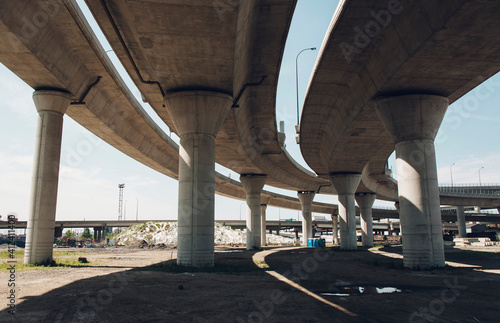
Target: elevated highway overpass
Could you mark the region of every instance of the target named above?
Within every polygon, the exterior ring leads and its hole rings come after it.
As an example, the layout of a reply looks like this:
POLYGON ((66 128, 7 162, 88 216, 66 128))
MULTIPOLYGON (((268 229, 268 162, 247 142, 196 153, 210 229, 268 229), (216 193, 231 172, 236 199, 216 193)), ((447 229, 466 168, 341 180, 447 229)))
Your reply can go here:
MULTIPOLYGON (((35 102, 40 114, 40 124, 62 127, 62 113, 66 114, 111 145, 140 162, 166 175, 180 180, 180 218, 187 231, 179 249, 187 248, 200 239, 198 245, 210 245, 210 223, 213 219, 213 192, 245 200, 249 206, 249 247, 259 247, 261 242, 261 204, 298 209, 303 208, 306 228, 311 228, 310 212, 336 213, 337 206, 312 202, 315 193, 338 194, 327 175, 307 172, 288 155, 276 127, 275 108, 276 85, 284 46, 295 4, 292 0, 269 1, 246 1, 223 14, 199 1, 145 1, 106 1, 88 0, 88 5, 114 50, 147 101, 169 127, 181 137, 181 149, 147 116, 127 89, 91 30, 75 1, 56 1, 46 2, 26 1, 8 2, 0 8, 1 61, 35 90, 35 102), (214 172, 213 160, 241 174, 244 185, 214 172), (261 190, 264 183, 280 188, 300 191, 298 200, 261 190), (47 18, 44 24, 32 22, 43 13, 47 18), (205 235, 192 232, 193 224, 198 232, 209 232, 205 235), (191 49, 181 52, 176 46, 191 49), (157 15, 163 19, 148 19, 157 15)), ((40 163, 34 184, 32 228, 27 231, 50 230, 50 222, 54 220, 57 185, 58 145, 59 138, 40 132, 40 155, 47 159, 40 163), (45 147, 51 147, 52 152, 44 154, 45 147)), ((396 183, 389 178, 376 179, 380 189, 366 184, 376 175, 365 178, 357 193, 377 193, 381 198, 397 201, 396 183)), ((41 248, 27 253, 26 262, 39 262, 51 255, 49 245, 28 240, 28 251, 37 245, 41 248)), ((208 247, 195 254, 186 253, 185 264, 197 265, 198 261, 210 261, 213 250, 208 247)), ((493 207, 500 205, 500 200, 493 198, 477 198, 466 203, 493 207)), ((457 205, 464 199, 451 196, 444 204, 457 205)), ((380 154, 369 160, 372 165, 388 157, 380 154)), ((308 126, 302 120, 301 141, 305 138, 308 126)), ((349 24, 349 17, 338 24, 349 24)))
POLYGON ((468 199, 444 192, 439 196, 434 146, 434 139, 448 106, 469 91, 500 70, 500 59, 498 14, 500 10, 500 2, 468 1, 347 1, 341 1, 325 38, 307 91, 300 123, 300 148, 305 161, 321 177, 330 178, 339 193, 340 213, 345 226, 344 243, 349 249, 355 248, 354 227, 348 228, 354 217, 354 193, 375 194, 399 201, 403 230, 406 234, 404 249, 405 266, 412 267, 444 266, 444 257, 439 208, 439 204, 463 205, 468 199), (395 149, 397 158, 398 184, 386 174, 385 162, 395 149))

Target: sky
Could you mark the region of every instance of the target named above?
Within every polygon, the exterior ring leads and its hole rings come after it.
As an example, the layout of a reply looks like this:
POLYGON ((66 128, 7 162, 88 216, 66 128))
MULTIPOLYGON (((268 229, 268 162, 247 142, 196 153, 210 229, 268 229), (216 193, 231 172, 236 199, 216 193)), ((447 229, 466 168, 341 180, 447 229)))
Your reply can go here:
MULTIPOLYGON (((64 124, 56 220, 115 220, 118 216, 118 184, 124 183, 125 219, 156 220, 177 219, 177 181, 159 173, 128 157, 90 133, 66 115, 64 124)), ((500 183, 500 143, 499 139, 500 119, 500 75, 496 75, 450 106, 436 139, 438 177, 441 185, 449 185, 451 181, 451 168, 454 185, 465 184, 478 184, 480 175, 482 183, 500 183)), ((31 182, 37 113, 32 100, 32 89, 0 63, 0 216, 15 213, 20 220, 27 220, 30 201, 31 182)), ((277 123, 285 120, 286 148, 295 159, 307 168, 295 141, 296 107, 295 58, 303 48, 318 47, 317 51, 304 51, 299 58, 299 101, 301 105, 318 52, 338 2, 330 0, 299 0, 293 20, 286 46, 281 68, 276 105, 277 123)), ((245 219, 245 202, 216 195, 215 218, 219 220, 228 219, 245 219)), ((301 218, 299 211, 274 208, 270 206, 267 210, 268 219, 301 218)), ((168 129, 146 104, 142 104, 153 119, 168 133, 168 129)), ((317 195, 315 201, 338 203, 335 196, 317 195)), ((140 95, 126 75, 121 73, 140 103, 140 95)), ((296 192, 281 190, 266 186, 265 189, 296 197, 296 192)), ((217 165, 216 170, 237 179, 237 174, 217 165)), ((377 201, 375 205, 379 207, 392 207, 392 203, 377 201)), ((394 156, 390 156, 389 165, 396 173, 394 156)), ((111 49, 110 44, 102 43, 105 50, 111 49)), ((108 54, 119 65, 111 50, 108 54)))

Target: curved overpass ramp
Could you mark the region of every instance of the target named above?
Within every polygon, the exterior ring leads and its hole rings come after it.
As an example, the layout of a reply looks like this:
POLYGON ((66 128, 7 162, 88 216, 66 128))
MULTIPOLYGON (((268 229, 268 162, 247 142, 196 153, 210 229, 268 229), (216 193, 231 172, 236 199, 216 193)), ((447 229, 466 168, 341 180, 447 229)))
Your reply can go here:
POLYGON ((500 3, 496 1, 355 1, 345 0, 340 3, 324 41, 306 94, 300 128, 300 148, 306 162, 319 176, 330 177, 339 194, 339 200, 342 207, 340 213, 349 229, 343 244, 355 248, 354 227, 348 224, 354 222, 354 193, 374 192, 389 199, 399 200, 403 230, 406 234, 404 249, 406 267, 431 267, 444 265, 444 256, 439 208, 440 203, 464 203, 463 199, 450 196, 439 197, 434 147, 434 139, 448 105, 500 70, 500 24, 498 18, 500 3), (398 185, 385 174, 385 162, 396 147, 398 185))
MULTIPOLYGON (((72 96, 72 101, 66 113, 74 120, 112 146, 129 156, 167 176, 178 179, 178 168, 179 164, 178 145, 158 127, 142 108, 130 92, 104 51, 79 9, 74 2, 67 6, 60 2, 57 7, 47 8, 53 10, 51 18, 46 25, 38 29, 31 39, 24 34, 23 17, 34 17, 36 13, 46 8, 30 1, 20 1, 16 3, 5 4, 0 12, 0 36, 5 46, 1 49, 0 56, 1 62, 35 90, 62 89, 69 91, 72 96)), ((245 193, 240 183, 218 174, 216 184, 218 192, 226 196, 245 199, 245 193)), ((295 203, 289 204, 285 201, 278 202, 279 199, 288 200, 285 196, 268 192, 263 195, 270 205, 300 209, 300 204, 296 198, 295 203)), ((296 172, 308 180, 312 179, 311 188, 322 181, 315 180, 312 173, 307 174, 279 147, 282 156, 292 164, 296 172)), ((316 208, 314 212, 333 213, 333 205, 326 208, 316 208)), ((298 185, 291 187, 295 190, 308 189, 307 185, 301 186, 300 180, 296 180, 298 185)))
POLYGON ((385 162, 395 149, 392 138, 379 118, 375 107, 377 98, 396 95, 422 93, 444 96, 452 103, 466 93, 500 70, 500 49, 497 45, 500 39, 498 16, 500 3, 479 1, 403 1, 399 2, 377 1, 346 1, 340 3, 323 43, 306 95, 301 121, 300 145, 305 161, 319 176, 328 177, 330 173, 342 172, 363 173, 363 184, 359 188, 360 192, 373 191, 392 200, 397 200, 397 188, 385 173, 385 162), (390 3, 401 3, 394 6, 390 3))

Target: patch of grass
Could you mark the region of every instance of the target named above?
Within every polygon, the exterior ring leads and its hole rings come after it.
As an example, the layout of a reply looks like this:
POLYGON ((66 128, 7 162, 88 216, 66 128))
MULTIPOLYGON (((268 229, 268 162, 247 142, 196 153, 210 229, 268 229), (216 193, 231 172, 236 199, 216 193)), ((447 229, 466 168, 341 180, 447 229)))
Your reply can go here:
MULTIPOLYGON (((83 263, 78 260, 78 257, 72 258, 59 258, 55 257, 52 263, 47 265, 39 265, 25 264, 21 261, 18 261, 15 265, 16 272, 30 270, 48 270, 52 268, 63 268, 80 267, 97 265, 97 263, 93 263, 89 262, 83 263)), ((14 264, 4 263, 0 263, 0 272, 8 272, 10 267, 14 264)))
POLYGON ((80 262, 78 258, 56 258, 58 257, 54 258, 55 264, 52 266, 57 267, 77 267, 88 266, 92 266, 90 261, 84 262, 80 262))
MULTIPOLYGON (((74 256, 85 255, 85 253, 66 251, 53 251, 53 257, 74 256)), ((14 250, 14 258, 23 258, 24 256, 24 249, 14 250)), ((10 255, 9 251, 5 250, 0 252, 0 259, 9 259, 10 255)))
POLYGON ((254 262, 259 268, 266 269, 270 268, 268 264, 264 261, 254 261, 254 262))
MULTIPOLYGON (((0 259, 10 259, 11 257, 10 258, 11 253, 9 251, 5 250, 0 252, 0 259)), ((23 258, 24 256, 24 250, 15 250, 14 253, 14 258, 23 258)))

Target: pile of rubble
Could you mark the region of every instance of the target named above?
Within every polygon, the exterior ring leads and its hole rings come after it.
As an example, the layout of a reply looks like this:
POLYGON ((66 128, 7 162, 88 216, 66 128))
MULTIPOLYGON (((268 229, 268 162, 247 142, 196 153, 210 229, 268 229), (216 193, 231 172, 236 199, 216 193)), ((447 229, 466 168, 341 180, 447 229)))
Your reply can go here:
MULTIPOLYGON (((147 245, 168 245, 172 246, 177 244, 177 231, 178 227, 177 222, 148 222, 132 226, 117 235, 115 239, 117 245, 134 246, 140 244, 143 248, 147 245)), ((246 245, 246 231, 236 230, 221 224, 216 223, 214 230, 214 241, 216 245, 246 245)), ((267 234, 266 238, 268 244, 277 245, 285 245, 292 244, 293 240, 287 237, 271 234, 267 234)))

